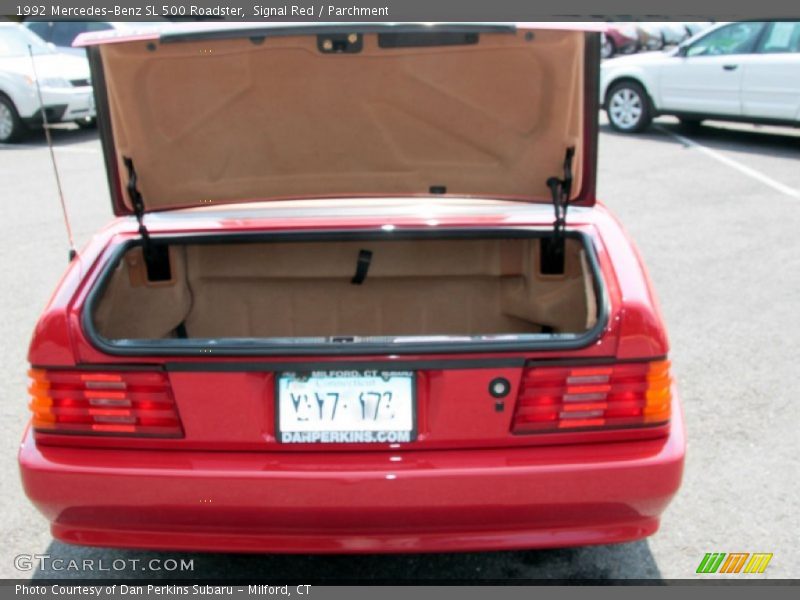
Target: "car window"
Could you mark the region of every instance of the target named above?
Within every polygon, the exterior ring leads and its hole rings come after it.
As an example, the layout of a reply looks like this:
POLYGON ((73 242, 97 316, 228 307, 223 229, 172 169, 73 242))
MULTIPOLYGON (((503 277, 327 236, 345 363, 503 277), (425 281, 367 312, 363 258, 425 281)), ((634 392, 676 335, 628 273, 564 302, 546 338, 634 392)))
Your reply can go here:
POLYGON ((30 22, 27 26, 30 30, 41 38, 46 42, 50 42, 50 22, 30 22))
POLYGON ((687 50, 686 56, 709 56, 751 53, 764 23, 744 22, 727 25, 713 31, 690 45, 687 50))
POLYGON ((800 22, 775 22, 769 25, 769 29, 759 45, 758 52, 763 53, 800 53, 800 22))
POLYGON ((73 40, 81 33, 85 32, 87 23, 81 22, 72 22, 67 21, 63 22, 55 22, 53 26, 52 36, 51 40, 56 46, 65 47, 71 46, 73 40))
POLYGON ((29 55, 29 46, 34 55, 49 54, 53 52, 42 39, 22 26, 17 26, 13 27, 0 27, 0 57, 16 57, 29 55))
POLYGON ((113 28, 111 24, 106 22, 87 22, 85 31, 91 32, 111 30, 113 28))

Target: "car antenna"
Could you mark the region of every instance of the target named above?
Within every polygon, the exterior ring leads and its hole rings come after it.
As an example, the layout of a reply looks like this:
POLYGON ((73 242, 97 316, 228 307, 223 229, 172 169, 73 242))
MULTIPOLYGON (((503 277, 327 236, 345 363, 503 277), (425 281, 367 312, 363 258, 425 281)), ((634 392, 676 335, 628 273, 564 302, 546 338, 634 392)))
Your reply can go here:
POLYGON ((71 262, 77 254, 75 247, 73 235, 66 207, 61 180, 56 161, 48 122, 34 57, 32 46, 29 44, 28 49, 31 60, 36 87, 45 135, 55 178, 59 198, 69 243, 69 261, 71 262))

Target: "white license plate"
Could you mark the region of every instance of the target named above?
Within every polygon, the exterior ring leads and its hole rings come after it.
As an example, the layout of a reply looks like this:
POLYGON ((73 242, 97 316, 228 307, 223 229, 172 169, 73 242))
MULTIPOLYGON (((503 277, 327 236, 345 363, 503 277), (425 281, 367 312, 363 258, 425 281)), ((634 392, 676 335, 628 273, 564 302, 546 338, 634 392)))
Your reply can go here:
POLYGON ((416 435, 415 418, 415 378, 413 372, 369 370, 357 371, 332 370, 301 373, 289 372, 277 374, 277 404, 278 440, 283 443, 397 443, 413 441, 416 435))

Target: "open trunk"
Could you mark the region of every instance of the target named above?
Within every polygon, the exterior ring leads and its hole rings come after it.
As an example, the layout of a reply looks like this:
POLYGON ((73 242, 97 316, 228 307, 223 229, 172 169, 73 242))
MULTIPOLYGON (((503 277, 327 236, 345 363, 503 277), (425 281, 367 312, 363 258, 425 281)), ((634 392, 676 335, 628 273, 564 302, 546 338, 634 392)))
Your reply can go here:
POLYGON ((332 345, 356 347, 365 343, 417 344, 540 340, 557 337, 577 340, 585 337, 598 323, 598 296, 593 254, 583 237, 567 235, 563 271, 551 275, 540 254, 549 237, 462 236, 434 240, 430 236, 405 239, 386 235, 354 240, 351 234, 345 239, 243 241, 236 238, 160 243, 156 268, 148 274, 141 245, 128 245, 112 262, 90 304, 86 327, 104 344, 130 348, 146 340, 173 349, 186 348, 203 340, 230 347, 239 344, 306 344, 330 349, 332 345))
POLYGON ((133 243, 124 249, 91 298, 82 324, 100 349, 114 353, 226 353, 277 354, 528 350, 542 347, 576 348, 590 343, 603 325, 604 305, 590 243, 573 231, 562 247, 567 206, 594 206, 599 36, 559 24, 391 24, 213 27, 187 25, 120 39, 98 36, 81 38, 80 45, 88 45, 114 213, 136 216, 146 243, 146 214, 213 205, 342 197, 368 205, 376 198, 426 198, 434 205, 447 197, 500 199, 553 204, 555 219, 553 231, 437 232, 359 236, 344 231, 321 239, 291 234, 246 243, 234 236, 168 242, 156 235, 150 253, 133 243))

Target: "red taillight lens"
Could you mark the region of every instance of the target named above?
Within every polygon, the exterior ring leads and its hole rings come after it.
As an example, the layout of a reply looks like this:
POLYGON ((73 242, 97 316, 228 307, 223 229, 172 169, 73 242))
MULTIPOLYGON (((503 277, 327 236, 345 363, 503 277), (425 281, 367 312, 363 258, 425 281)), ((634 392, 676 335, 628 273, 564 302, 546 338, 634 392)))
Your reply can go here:
POLYGON ((512 433, 552 432, 579 429, 603 429, 664 424, 670 420, 671 403, 669 361, 629 363, 608 366, 586 367, 536 367, 525 370, 512 426, 512 433))
POLYGON ((31 401, 29 406, 33 414, 32 425, 36 431, 51 433, 180 437, 184 434, 166 373, 155 371, 84 372, 79 371, 31 369, 29 373, 31 401))

